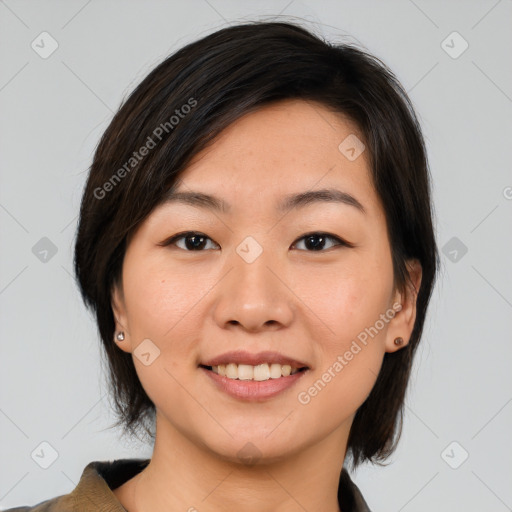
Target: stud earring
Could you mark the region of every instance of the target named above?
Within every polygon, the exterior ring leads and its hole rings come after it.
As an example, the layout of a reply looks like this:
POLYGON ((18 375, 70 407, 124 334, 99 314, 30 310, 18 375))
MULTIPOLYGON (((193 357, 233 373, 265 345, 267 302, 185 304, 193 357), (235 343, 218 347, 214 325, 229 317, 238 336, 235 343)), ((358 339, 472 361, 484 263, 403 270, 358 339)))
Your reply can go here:
POLYGON ((394 344, 398 346, 402 345, 403 341, 404 341, 402 337, 398 337, 394 339, 394 344))
POLYGON ((117 333, 116 338, 117 341, 123 341, 125 338, 124 332, 123 331, 119 331, 121 332, 117 333))

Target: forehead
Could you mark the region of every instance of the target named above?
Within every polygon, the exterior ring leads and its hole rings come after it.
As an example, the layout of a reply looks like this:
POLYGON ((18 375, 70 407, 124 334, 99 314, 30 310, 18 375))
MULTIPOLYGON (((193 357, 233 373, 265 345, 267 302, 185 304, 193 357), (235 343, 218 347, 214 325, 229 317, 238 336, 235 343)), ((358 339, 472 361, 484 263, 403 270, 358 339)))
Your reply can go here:
POLYGON ((359 152, 363 146, 362 135, 355 123, 317 103, 300 100, 286 100, 263 107, 240 118, 227 127, 209 146, 195 156, 180 176, 175 186, 176 191, 186 192, 192 190, 225 199, 227 204, 236 208, 249 204, 272 202, 276 207, 283 204, 283 197, 295 193, 331 188, 335 188, 355 198, 371 211, 372 203, 377 202, 370 175, 366 149, 356 158, 345 150, 359 140, 360 145, 354 148, 359 152))

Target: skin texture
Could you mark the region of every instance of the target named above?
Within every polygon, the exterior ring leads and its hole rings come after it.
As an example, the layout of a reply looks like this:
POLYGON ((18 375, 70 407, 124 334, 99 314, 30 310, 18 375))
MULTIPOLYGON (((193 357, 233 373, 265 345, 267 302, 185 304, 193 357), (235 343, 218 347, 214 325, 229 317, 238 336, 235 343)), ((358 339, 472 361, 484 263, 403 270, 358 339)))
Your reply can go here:
MULTIPOLYGON (((303 510, 338 511, 337 490, 349 432, 355 413, 372 389, 385 353, 399 350, 408 343, 414 324, 416 295, 411 287, 403 294, 394 288, 393 268, 384 212, 372 185, 365 152, 352 162, 337 147, 348 135, 359 133, 355 125, 317 103, 288 99, 246 115, 225 129, 212 145, 197 155, 181 176, 179 190, 204 192, 223 199, 232 206, 230 212, 216 212, 186 204, 170 203, 157 207, 130 239, 123 265, 122 284, 112 292, 117 331, 125 331, 125 340, 117 343, 120 349, 132 353, 142 341, 149 338, 161 353, 148 367, 134 356, 134 363, 141 383, 157 409, 156 439, 152 460, 145 470, 113 492, 129 512, 176 510, 285 512, 303 510), (198 363, 236 348, 254 353, 271 349, 306 363, 310 369, 291 387, 272 399, 253 403, 232 397, 217 389, 198 363), (356 355, 305 405, 298 400, 298 394, 309 389, 350 347, 354 339, 398 303, 403 306, 356 355), (313 203, 282 214, 274 206, 284 195, 332 187, 351 194, 364 206, 366 213, 342 203, 313 203), (187 249, 184 238, 164 247, 158 244, 183 231, 196 231, 208 237, 200 250, 187 249), (249 265, 235 250, 248 235, 254 238, 264 251, 249 265), (312 232, 329 233, 349 242, 355 247, 340 246, 338 240, 326 238, 322 250, 313 250, 303 237, 312 232), (258 464, 246 465, 237 454, 250 442, 257 450, 258 464), (392 340, 399 336, 405 341, 400 348, 392 340)), ((413 260, 408 268, 417 290, 421 281, 421 267, 413 260)))

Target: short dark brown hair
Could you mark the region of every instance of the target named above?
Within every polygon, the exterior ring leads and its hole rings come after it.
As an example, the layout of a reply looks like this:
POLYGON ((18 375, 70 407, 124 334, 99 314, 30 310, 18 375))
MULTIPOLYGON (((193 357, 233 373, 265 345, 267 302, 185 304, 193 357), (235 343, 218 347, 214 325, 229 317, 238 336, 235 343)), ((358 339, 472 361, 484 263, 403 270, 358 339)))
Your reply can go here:
POLYGON ((370 162, 373 184, 385 210, 396 288, 404 291, 408 277, 406 262, 410 257, 419 260, 422 268, 422 280, 417 296, 417 315, 409 345, 393 353, 386 353, 376 382, 370 394, 357 411, 350 432, 347 449, 354 467, 365 461, 377 463, 384 460, 394 451, 402 430, 404 400, 414 355, 420 340, 439 262, 439 257, 433 229, 429 170, 422 132, 410 100, 394 74, 379 59, 353 44, 333 44, 295 24, 280 22, 249 22, 219 30, 182 48, 153 69, 120 107, 98 144, 82 198, 74 258, 75 270, 83 299, 94 312, 109 365, 109 382, 118 421, 126 433, 136 434, 141 426, 149 433, 146 420, 154 420, 155 407, 140 383, 130 354, 119 349, 113 340, 115 324, 111 303, 113 286, 120 281, 124 254, 131 234, 162 200, 192 157, 214 140, 221 131, 238 118, 267 104, 286 99, 315 101, 355 122, 363 136, 370 162))

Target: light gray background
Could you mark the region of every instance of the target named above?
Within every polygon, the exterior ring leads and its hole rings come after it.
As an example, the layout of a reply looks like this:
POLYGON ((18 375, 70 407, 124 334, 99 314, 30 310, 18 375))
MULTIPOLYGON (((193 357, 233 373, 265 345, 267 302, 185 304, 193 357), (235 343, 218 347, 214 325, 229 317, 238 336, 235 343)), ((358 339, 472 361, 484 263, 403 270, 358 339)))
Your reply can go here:
POLYGON ((72 277, 72 246, 82 188, 95 146, 122 99, 160 61, 177 48, 229 23, 275 15, 305 18, 312 29, 336 40, 359 43, 390 65, 409 92, 424 127, 434 181, 437 235, 441 250, 454 236, 467 247, 467 254, 448 244, 409 389, 403 438, 388 467, 365 466, 353 475, 373 511, 512 511, 512 427, 511 343, 512 297, 511 257, 512 211, 511 137, 512 133, 512 1, 320 1, 280 0, 256 2, 228 0, 156 1, 29 1, 0 0, 0 97, 1 231, 0 274, 1 339, 0 378, 0 508, 33 503, 72 491, 88 461, 151 455, 151 448, 120 440, 116 431, 105 430, 114 419, 109 410, 95 325, 83 306, 72 277), (49 469, 42 469, 30 456, 46 440, 59 454, 49 469), (45 30, 58 42, 58 49, 45 60, 30 47, 45 30), (55 243, 58 252, 43 262, 31 250, 43 236, 55 243), (441 44, 455 30, 470 44, 457 59, 447 54, 462 50, 463 41, 453 36, 441 44))

